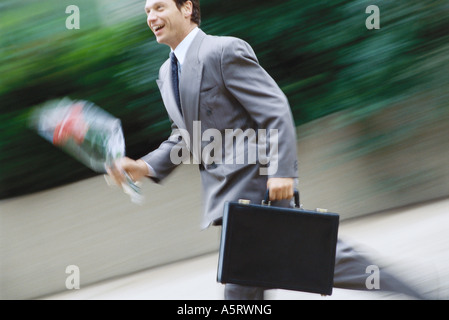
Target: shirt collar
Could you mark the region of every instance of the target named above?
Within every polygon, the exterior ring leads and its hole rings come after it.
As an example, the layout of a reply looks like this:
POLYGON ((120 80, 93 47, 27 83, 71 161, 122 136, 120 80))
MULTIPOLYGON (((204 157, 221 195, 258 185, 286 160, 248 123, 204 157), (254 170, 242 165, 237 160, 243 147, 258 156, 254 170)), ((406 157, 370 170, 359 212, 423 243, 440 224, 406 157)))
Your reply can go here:
POLYGON ((175 49, 174 52, 179 63, 182 67, 182 65, 185 59, 188 49, 193 41, 199 30, 199 28, 195 27, 182 41, 175 49))

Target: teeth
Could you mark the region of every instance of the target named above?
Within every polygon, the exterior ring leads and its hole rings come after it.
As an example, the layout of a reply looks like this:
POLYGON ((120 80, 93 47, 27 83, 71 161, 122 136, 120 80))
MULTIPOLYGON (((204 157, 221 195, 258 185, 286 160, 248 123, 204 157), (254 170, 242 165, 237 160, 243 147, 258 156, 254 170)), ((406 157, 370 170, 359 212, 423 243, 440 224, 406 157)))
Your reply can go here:
POLYGON ((160 30, 163 26, 162 24, 161 26, 157 26, 153 27, 154 31, 156 31, 160 30))

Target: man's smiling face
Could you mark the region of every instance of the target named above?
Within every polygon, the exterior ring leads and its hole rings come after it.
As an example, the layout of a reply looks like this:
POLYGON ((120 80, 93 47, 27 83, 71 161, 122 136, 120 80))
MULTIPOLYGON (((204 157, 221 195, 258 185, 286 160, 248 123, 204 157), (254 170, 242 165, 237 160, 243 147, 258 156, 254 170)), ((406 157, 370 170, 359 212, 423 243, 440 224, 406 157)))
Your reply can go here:
POLYGON ((191 23, 190 18, 192 10, 192 5, 190 1, 187 1, 179 10, 174 0, 146 0, 145 11, 147 15, 147 24, 156 36, 156 40, 160 43, 168 45, 173 49, 181 42, 191 29, 190 30, 191 23))

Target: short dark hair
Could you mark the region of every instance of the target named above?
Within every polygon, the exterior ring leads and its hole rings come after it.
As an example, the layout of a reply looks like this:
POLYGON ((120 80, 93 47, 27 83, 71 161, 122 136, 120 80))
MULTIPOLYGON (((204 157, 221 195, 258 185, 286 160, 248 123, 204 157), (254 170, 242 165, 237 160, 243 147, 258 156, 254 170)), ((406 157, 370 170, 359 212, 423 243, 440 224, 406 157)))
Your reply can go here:
POLYGON ((184 3, 188 1, 191 1, 193 6, 192 7, 192 12, 191 21, 195 23, 199 26, 201 22, 200 2, 199 0, 172 0, 175 1, 177 8, 180 10, 184 3))

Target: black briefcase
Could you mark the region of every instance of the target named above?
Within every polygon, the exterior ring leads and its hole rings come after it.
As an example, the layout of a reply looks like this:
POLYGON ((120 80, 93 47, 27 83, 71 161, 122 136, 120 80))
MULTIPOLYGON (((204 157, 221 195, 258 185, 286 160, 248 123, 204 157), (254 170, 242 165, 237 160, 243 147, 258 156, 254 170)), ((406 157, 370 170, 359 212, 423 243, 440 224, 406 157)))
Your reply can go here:
POLYGON ((336 248, 339 220, 339 215, 335 213, 328 213, 321 209, 313 210, 303 210, 299 200, 299 193, 295 192, 295 208, 287 208, 271 206, 268 201, 268 191, 261 205, 249 203, 243 200, 236 202, 226 202, 224 209, 218 266, 217 281, 221 283, 229 283, 273 289, 286 289, 328 295, 332 295, 336 248))

